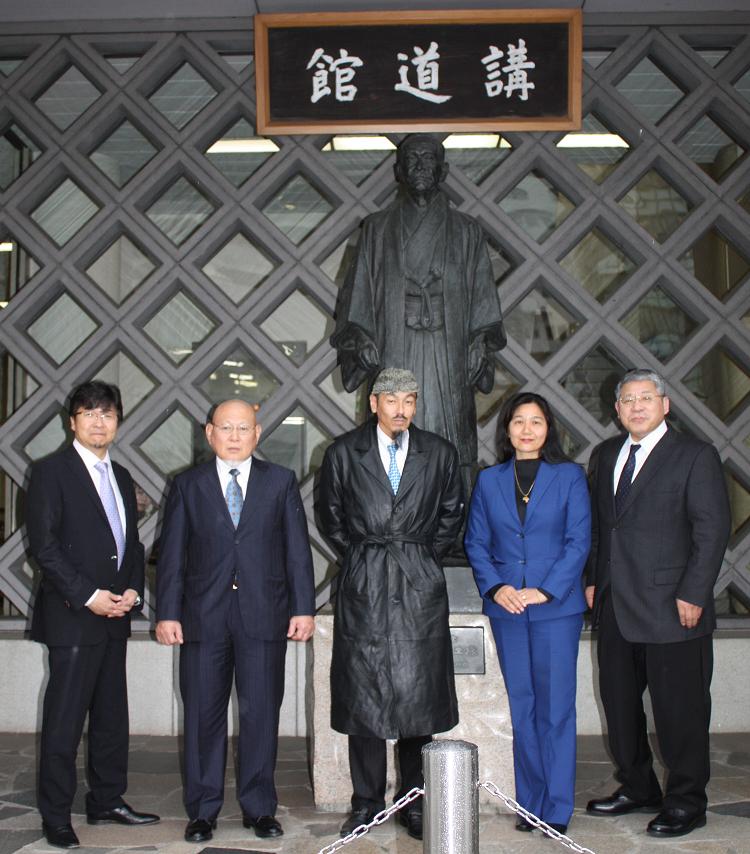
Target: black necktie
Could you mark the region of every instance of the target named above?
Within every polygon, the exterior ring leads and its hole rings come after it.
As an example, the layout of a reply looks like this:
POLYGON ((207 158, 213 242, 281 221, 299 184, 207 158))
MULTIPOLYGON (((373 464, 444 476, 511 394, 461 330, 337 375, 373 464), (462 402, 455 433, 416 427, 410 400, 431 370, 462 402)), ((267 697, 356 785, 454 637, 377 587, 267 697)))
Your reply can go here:
POLYGON ((624 466, 619 479, 615 495, 615 505, 617 516, 621 514, 632 484, 633 474, 635 469, 636 457, 636 452, 641 448, 640 444, 633 444, 630 448, 629 455, 624 466))

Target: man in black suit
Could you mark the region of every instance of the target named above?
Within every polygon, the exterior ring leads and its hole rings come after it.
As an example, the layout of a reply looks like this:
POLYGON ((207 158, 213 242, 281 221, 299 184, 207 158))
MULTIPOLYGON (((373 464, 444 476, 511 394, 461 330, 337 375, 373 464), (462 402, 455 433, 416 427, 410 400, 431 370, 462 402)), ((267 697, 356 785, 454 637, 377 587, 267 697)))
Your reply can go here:
POLYGON ((128 737, 128 705, 125 663, 131 611, 141 609, 144 584, 144 550, 138 539, 136 500, 133 482, 127 470, 110 460, 109 451, 123 414, 118 387, 95 381, 77 387, 70 398, 69 413, 74 442, 66 449, 33 465, 28 489, 26 523, 30 551, 41 571, 41 581, 34 608, 31 637, 48 645, 49 679, 44 700, 40 753, 38 802, 46 841, 59 848, 75 848, 80 844, 71 824, 71 807, 76 789, 76 756, 87 712, 89 717, 87 820, 89 824, 116 823, 139 826, 159 821, 156 815, 135 812, 121 798, 127 787, 128 737))
POLYGON ((709 762, 710 684, 713 664, 712 635, 715 625, 713 591, 730 533, 730 509, 719 455, 713 446, 667 427, 665 417, 670 409, 663 379, 651 370, 636 370, 626 373, 616 389, 616 411, 629 436, 611 438, 595 449, 591 465, 593 528, 592 547, 587 568, 587 599, 599 628, 598 651, 600 691, 607 722, 609 742, 621 786, 612 796, 589 801, 587 811, 594 815, 619 815, 639 810, 662 811, 648 824, 647 833, 657 837, 679 837, 705 824, 709 762), (667 775, 664 796, 653 770, 642 697, 647 685, 651 696, 656 732, 667 775))
POLYGON ((274 816, 278 802, 274 782, 279 716, 284 687, 284 663, 288 639, 306 642, 314 632, 314 580, 306 520, 294 472, 251 456, 262 432, 251 405, 237 399, 219 404, 210 415, 204 432, 216 458, 176 476, 170 491, 165 513, 157 572, 157 640, 164 645, 180 644, 180 688, 184 706, 185 805, 189 820, 185 833, 186 841, 201 842, 211 839, 223 801, 227 743, 227 708, 234 677, 239 701, 239 735, 237 795, 243 814, 243 825, 260 837, 278 837, 284 832, 274 816))

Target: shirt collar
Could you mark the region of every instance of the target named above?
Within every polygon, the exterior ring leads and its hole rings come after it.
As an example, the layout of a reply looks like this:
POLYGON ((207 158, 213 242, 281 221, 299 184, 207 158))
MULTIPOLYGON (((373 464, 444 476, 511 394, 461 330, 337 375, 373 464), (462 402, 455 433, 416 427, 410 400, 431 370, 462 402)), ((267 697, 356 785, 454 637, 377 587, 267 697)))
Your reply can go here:
POLYGON ((73 446, 83 461, 87 468, 94 468, 99 462, 106 462, 111 468, 111 460, 108 451, 105 454, 104 458, 101 458, 93 452, 84 446, 75 438, 73 441, 73 446))
POLYGON ((408 429, 402 432, 396 440, 389 437, 382 429, 378 423, 376 431, 378 442, 382 448, 386 449, 395 442, 400 450, 403 446, 405 441, 408 437, 408 429))
POLYGON ((217 469, 221 475, 222 471, 227 473, 232 469, 237 469, 242 474, 248 472, 251 466, 252 460, 252 456, 243 461, 225 461, 217 456, 216 461, 217 469))
POLYGON ((628 449, 631 445, 636 444, 640 445, 640 450, 650 452, 666 433, 668 429, 666 422, 663 420, 657 427, 637 442, 633 441, 630 435, 628 435, 625 445, 628 449))

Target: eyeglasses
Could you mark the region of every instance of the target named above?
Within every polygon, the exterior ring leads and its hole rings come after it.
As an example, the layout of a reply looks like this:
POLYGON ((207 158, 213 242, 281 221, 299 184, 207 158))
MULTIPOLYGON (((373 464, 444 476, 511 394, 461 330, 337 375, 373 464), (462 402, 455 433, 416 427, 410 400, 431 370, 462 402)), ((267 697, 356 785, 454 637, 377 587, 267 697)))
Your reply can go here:
POLYGON ((247 436, 255 430, 254 426, 245 423, 237 425, 227 424, 216 425, 216 424, 211 423, 219 433, 224 436, 228 436, 237 431, 241 437, 247 436))
POLYGON ((80 416, 87 423, 94 423, 99 420, 106 424, 111 423, 117 419, 117 416, 115 412, 94 410, 80 410, 74 414, 76 417, 80 416))
POLYGON ((642 394, 629 395, 619 398, 619 402, 621 406, 629 407, 633 405, 638 401, 639 401, 646 405, 649 405, 657 399, 663 397, 664 395, 647 392, 642 394))

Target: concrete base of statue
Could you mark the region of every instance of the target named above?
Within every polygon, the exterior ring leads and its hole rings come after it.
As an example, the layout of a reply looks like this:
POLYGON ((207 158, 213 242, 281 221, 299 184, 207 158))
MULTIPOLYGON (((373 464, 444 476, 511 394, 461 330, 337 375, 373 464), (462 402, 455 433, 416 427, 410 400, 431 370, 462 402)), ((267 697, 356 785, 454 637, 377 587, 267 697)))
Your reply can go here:
MULTIPOLYGON (((505 794, 514 795, 513 775, 512 734, 507 698, 488 620, 478 613, 450 613, 451 628, 483 629, 485 673, 481 674, 456 674, 456 685, 459 707, 459 724, 449 732, 437 734, 437 738, 462 739, 476 744, 479 749, 479 780, 492 780, 505 794)), ((352 791, 349 770, 347 737, 332 730, 330 724, 330 666, 332 646, 333 614, 324 610, 316 616, 316 629, 308 661, 307 695, 306 699, 311 771, 316 809, 344 812, 349 810, 352 791)), ((386 805, 392 801, 395 789, 394 742, 389 742, 386 805)), ((480 790, 480 810, 488 812, 507 812, 502 803, 480 790)))

